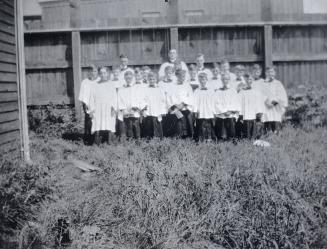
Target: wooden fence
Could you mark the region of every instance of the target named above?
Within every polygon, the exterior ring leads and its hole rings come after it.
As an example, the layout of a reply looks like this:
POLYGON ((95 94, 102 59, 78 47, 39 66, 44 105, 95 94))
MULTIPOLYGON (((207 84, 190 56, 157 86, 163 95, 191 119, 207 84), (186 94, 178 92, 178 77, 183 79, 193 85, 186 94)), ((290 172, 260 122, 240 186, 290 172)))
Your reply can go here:
POLYGON ((75 103, 78 113, 80 113, 77 98, 80 83, 88 66, 93 63, 110 66, 117 64, 121 53, 127 54, 132 65, 149 65, 156 68, 166 59, 169 48, 173 47, 179 50, 180 57, 188 63, 193 63, 198 52, 204 53, 208 63, 218 61, 222 58, 228 58, 233 64, 238 63, 249 65, 256 63, 263 65, 276 64, 279 78, 289 87, 305 82, 323 81, 326 85, 327 71, 327 14, 319 14, 305 13, 304 3, 312 0, 207 0, 203 1, 193 0, 170 0, 168 4, 161 0, 118 0, 71 0, 69 6, 65 0, 59 0, 52 3, 44 3, 42 19, 26 20, 25 32, 28 97, 28 104, 35 105, 51 103, 75 103))

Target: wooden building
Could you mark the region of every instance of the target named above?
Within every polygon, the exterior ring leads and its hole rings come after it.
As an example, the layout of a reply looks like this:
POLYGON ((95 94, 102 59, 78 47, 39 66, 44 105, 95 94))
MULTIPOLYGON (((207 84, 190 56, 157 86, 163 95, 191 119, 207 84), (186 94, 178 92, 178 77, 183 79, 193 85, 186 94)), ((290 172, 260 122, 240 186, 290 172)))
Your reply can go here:
POLYGON ((10 152, 17 156, 21 153, 27 160, 29 159, 28 140, 27 128, 26 101, 25 75, 24 52, 23 16, 22 9, 22 0, 0 0, 0 156, 5 152, 10 152))
POLYGON ((188 63, 194 62, 194 56, 200 52, 204 53, 208 64, 225 57, 234 63, 242 63, 248 65, 259 63, 263 65, 274 64, 277 68, 279 78, 289 87, 305 82, 326 81, 327 77, 327 4, 325 0, 163 0, 39 0, 41 11, 40 16, 25 17, 25 32, 28 104, 35 105, 54 103, 76 104, 78 116, 81 112, 76 98, 81 80, 85 75, 85 69, 92 63, 111 66, 117 63, 119 54, 124 53, 129 56, 132 65, 150 65, 156 67, 166 59, 168 49, 172 47, 179 49, 180 57, 188 63))

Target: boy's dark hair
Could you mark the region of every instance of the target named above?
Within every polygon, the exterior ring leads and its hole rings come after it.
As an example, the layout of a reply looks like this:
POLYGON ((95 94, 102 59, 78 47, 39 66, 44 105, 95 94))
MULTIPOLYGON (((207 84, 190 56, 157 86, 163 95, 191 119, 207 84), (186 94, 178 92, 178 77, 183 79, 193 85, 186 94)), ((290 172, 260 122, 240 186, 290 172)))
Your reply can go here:
POLYGON ((128 56, 124 54, 122 54, 118 57, 121 59, 126 58, 128 59, 128 56))

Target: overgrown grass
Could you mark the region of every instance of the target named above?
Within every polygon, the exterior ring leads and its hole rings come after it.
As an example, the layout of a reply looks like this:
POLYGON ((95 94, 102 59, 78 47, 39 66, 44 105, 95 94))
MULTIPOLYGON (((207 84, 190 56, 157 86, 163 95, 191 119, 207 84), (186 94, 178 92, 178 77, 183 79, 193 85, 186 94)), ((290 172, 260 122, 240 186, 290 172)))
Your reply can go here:
POLYGON ((32 156, 37 166, 46 165, 50 172, 49 181, 54 189, 49 199, 42 201, 39 211, 33 221, 36 225, 33 234, 40 245, 52 248, 58 246, 58 219, 68 221, 71 241, 69 248, 192 248, 327 248, 327 142, 327 130, 322 128, 305 130, 286 127, 280 135, 273 135, 266 138, 271 144, 270 148, 254 147, 250 141, 243 141, 235 144, 228 142, 216 144, 210 143, 195 144, 191 141, 177 140, 167 140, 136 143, 128 142, 111 146, 91 147, 85 146, 80 142, 71 142, 60 139, 32 139, 32 156), (88 162, 102 168, 103 171, 85 178, 66 163, 67 156, 88 162))

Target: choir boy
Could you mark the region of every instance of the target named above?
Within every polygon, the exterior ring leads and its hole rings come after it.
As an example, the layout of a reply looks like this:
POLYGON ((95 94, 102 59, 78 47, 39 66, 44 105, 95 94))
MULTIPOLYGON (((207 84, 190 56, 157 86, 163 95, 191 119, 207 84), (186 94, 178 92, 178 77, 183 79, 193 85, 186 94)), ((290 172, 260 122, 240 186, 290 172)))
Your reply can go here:
POLYGON ((190 82, 191 88, 192 86, 193 91, 199 87, 198 75, 197 71, 197 67, 193 64, 192 63, 189 67, 190 82))
POLYGON ((175 135, 176 131, 177 118, 175 114, 171 114, 169 111, 171 106, 173 105, 173 101, 174 87, 176 83, 175 74, 173 66, 169 65, 165 67, 165 72, 164 76, 160 82, 158 84, 165 97, 165 105, 166 113, 163 117, 162 125, 163 127, 163 135, 166 137, 172 137, 175 135))
POLYGON ((220 65, 218 63, 214 63, 213 65, 212 74, 212 78, 210 79, 208 79, 207 86, 209 89, 216 90, 222 87, 221 77, 220 70, 220 65))
POLYGON ((236 80, 236 75, 234 73, 230 72, 230 64, 228 60, 227 59, 223 59, 220 64, 221 66, 221 72, 222 76, 224 74, 228 75, 231 81, 232 82, 236 80))
POLYGON ((214 97, 214 92, 208 89, 207 85, 208 81, 208 77, 206 73, 203 72, 198 75, 200 84, 199 88, 195 90, 194 95, 194 111, 196 119, 196 134, 195 136, 196 140, 205 141, 211 141, 214 137, 214 116, 215 108, 214 104, 215 102, 214 97))
POLYGON ((242 120, 242 137, 249 138, 249 139, 256 138, 260 135, 258 132, 258 128, 256 125, 256 120, 258 115, 263 113, 265 108, 264 99, 262 93, 257 89, 253 87, 253 79, 251 75, 245 73, 245 78, 246 84, 239 92, 241 103, 241 109, 240 116, 242 120))
POLYGON ((231 80, 229 74, 223 74, 222 79, 223 87, 219 88, 215 93, 215 114, 216 118, 215 120, 216 128, 215 126, 216 134, 217 138, 223 139, 227 139, 234 138, 236 135, 235 126, 236 120, 238 116, 241 109, 239 96, 235 88, 231 87, 231 80))
POLYGON ((246 84, 244 77, 245 71, 245 67, 242 65, 236 65, 234 70, 236 77, 235 81, 233 83, 237 90, 238 91, 240 91, 244 86, 245 88, 246 84))
POLYGON ((84 143, 88 145, 92 143, 91 139, 92 137, 91 132, 92 124, 92 120, 89 114, 89 107, 91 90, 94 84, 96 84, 97 80, 99 80, 97 67, 95 65, 91 65, 91 68, 88 74, 88 77, 81 82, 81 85, 79 95, 79 99, 82 103, 83 110, 85 115, 84 118, 84 143))
POLYGON ((151 68, 148 66, 143 66, 142 69, 142 74, 143 82, 144 84, 148 84, 148 75, 151 71, 151 68))
POLYGON ((134 70, 128 66, 129 60, 127 56, 127 55, 122 54, 121 56, 120 54, 120 63, 119 67, 120 71, 119 78, 123 83, 124 79, 124 76, 127 71, 131 71, 134 75, 134 70))
POLYGON ((206 73, 209 79, 211 79, 213 77, 212 73, 209 69, 204 67, 205 59, 203 54, 201 53, 199 53, 196 58, 197 74, 198 72, 198 74, 202 72, 206 73))
POLYGON ((143 136, 147 138, 147 139, 155 137, 161 138, 163 137, 162 122, 162 117, 165 113, 166 115, 165 95, 162 89, 158 85, 158 77, 154 72, 150 72, 148 76, 148 80, 149 84, 144 90, 144 100, 145 106, 142 111, 143 121, 142 120, 143 130, 143 136))
POLYGON ((281 127, 282 119, 288 105, 288 99, 286 91, 282 83, 275 79, 276 72, 274 67, 266 67, 266 78, 263 84, 262 90, 265 96, 265 111, 263 117, 264 126, 266 131, 277 132, 281 127))
POLYGON ((113 66, 112 73, 111 77, 110 77, 114 84, 117 89, 117 90, 122 87, 124 83, 124 79, 120 76, 120 67, 118 66, 113 66))
POLYGON ((141 68, 137 67, 134 69, 135 84, 138 85, 136 84, 141 84, 143 87, 143 77, 141 68))
POLYGON ((252 68, 253 82, 252 86, 255 88, 262 90, 261 89, 261 88, 264 84, 262 83, 264 83, 264 79, 262 77, 262 69, 260 65, 258 64, 254 64, 252 68))
POLYGON ((116 89, 114 84, 109 79, 109 70, 105 67, 101 67, 99 70, 99 74, 100 78, 98 82, 94 84, 92 88, 89 106, 89 112, 92 119, 92 133, 95 133, 95 143, 98 145, 103 141, 110 143, 112 135, 115 131, 117 98, 116 89))
POLYGON ((140 113, 143 108, 144 101, 143 100, 143 94, 144 87, 140 88, 135 88, 133 85, 133 74, 131 71, 127 71, 124 76, 125 80, 125 83, 121 89, 119 90, 118 95, 119 108, 123 113, 123 117, 125 128, 125 134, 127 138, 132 138, 139 139, 141 134, 140 133, 140 113))
POLYGON ((193 110, 193 91, 190 85, 186 80, 186 71, 180 69, 175 72, 177 79, 177 84, 175 84, 173 88, 172 99, 172 105, 170 108, 170 112, 176 115, 178 119, 177 121, 176 134, 178 137, 187 138, 187 137, 192 138, 194 134, 192 108, 193 110))

